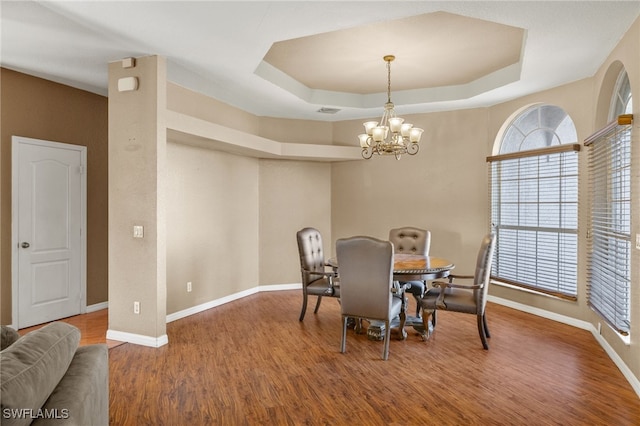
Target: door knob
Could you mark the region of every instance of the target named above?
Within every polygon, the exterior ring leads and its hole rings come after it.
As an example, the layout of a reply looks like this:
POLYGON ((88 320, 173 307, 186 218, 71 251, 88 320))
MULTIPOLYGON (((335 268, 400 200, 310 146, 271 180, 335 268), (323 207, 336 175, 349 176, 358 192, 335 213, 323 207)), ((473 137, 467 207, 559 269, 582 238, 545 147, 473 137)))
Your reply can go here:
POLYGON ((27 242, 22 242, 21 245, 22 248, 29 248, 30 246, 31 245, 27 242))

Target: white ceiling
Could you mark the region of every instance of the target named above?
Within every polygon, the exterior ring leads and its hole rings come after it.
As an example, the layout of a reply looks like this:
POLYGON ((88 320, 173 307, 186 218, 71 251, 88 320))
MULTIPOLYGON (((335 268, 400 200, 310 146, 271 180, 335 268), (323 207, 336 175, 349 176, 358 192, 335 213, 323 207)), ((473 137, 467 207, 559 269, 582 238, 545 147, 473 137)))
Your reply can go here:
POLYGON ((392 64, 392 97, 398 114, 403 114, 486 106, 592 76, 640 13, 640 1, 440 1, 279 1, 194 1, 40 1, 1 1, 1 66, 105 95, 107 91, 107 63, 124 58, 158 54, 167 57, 169 80, 260 116, 323 120, 345 120, 379 115, 386 100, 387 78, 383 55, 394 54, 398 57, 392 64), (460 69, 467 63, 477 65, 482 57, 500 57, 498 50, 512 29, 523 32, 520 61, 468 82, 435 87, 423 81, 412 86, 414 78, 426 76, 425 67, 438 68, 440 76, 475 72, 460 69), (472 28, 509 28, 502 40, 480 48, 466 40, 453 22, 472 28), (289 62, 279 69, 264 60, 273 45, 295 39, 309 42, 303 54, 282 55, 280 60, 289 62), (314 56, 314 44, 336 39, 339 35, 339 47, 323 50, 329 59, 314 62, 314 75, 296 67, 307 65, 314 56), (397 20, 406 27, 420 15, 432 19, 431 24, 420 24, 432 32, 418 35, 413 31, 394 31, 391 26, 397 20), (379 81, 379 93, 365 93, 349 83, 348 78, 379 81), (445 67, 445 61, 437 60, 436 47, 459 56, 450 72, 445 67), (322 107, 339 108, 339 112, 330 115, 317 112, 322 107), (367 63, 368 70, 348 73, 367 63), (362 37, 359 28, 367 28, 366 37, 362 37), (321 86, 311 87, 314 81, 322 81, 321 86), (428 61, 416 66, 419 57, 428 61), (406 57, 416 51, 413 61, 406 57))

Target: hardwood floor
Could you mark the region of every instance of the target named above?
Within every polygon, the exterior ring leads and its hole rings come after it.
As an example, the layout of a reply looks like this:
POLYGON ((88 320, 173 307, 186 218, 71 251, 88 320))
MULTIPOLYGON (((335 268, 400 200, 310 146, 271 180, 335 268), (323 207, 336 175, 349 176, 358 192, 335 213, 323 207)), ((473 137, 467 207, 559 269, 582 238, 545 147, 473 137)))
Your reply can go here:
POLYGON ((489 352, 482 349, 474 316, 439 311, 437 328, 429 341, 424 343, 411 329, 407 341, 391 340, 389 361, 381 361, 382 343, 348 331, 347 353, 340 354, 340 314, 337 300, 324 300, 319 313, 308 312, 304 322, 297 321, 301 304, 300 291, 260 293, 168 324, 169 345, 155 349, 128 344, 110 349, 110 422, 115 425, 139 425, 144 424, 189 425, 422 425, 426 424, 581 425, 636 425, 640 423, 640 401, 630 385, 589 332, 493 304, 487 308, 491 339, 489 352))
POLYGON ((347 338, 347 353, 340 354, 340 315, 337 299, 324 300, 318 315, 308 310, 304 323, 298 321, 301 298, 300 291, 259 293, 168 324, 169 344, 157 349, 125 344, 110 349, 110 419, 112 425, 427 425, 640 425, 640 401, 630 385, 589 332, 493 304, 487 306, 488 323, 491 335, 489 352, 482 349, 474 316, 439 311, 436 330, 428 342, 424 342, 409 328, 407 341, 391 340, 389 361, 381 361, 382 342, 370 340, 349 330, 347 338))
MULTIPOLYGON (((74 316, 59 320, 73 325, 77 327, 81 330, 81 336, 80 345, 87 345, 95 343, 106 343, 109 348, 114 347, 124 343, 118 341, 106 339, 106 335, 108 326, 108 309, 101 310, 82 315, 74 316)), ((38 325, 18 330, 20 336, 29 332, 44 326, 45 324, 38 325)))

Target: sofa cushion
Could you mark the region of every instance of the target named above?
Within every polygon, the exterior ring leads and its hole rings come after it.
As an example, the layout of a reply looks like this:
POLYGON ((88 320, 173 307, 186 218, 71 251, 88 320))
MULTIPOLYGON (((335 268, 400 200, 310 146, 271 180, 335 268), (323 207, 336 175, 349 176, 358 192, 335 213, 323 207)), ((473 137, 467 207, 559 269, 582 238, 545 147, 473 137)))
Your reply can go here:
POLYGON ((26 425, 30 424, 66 372, 78 347, 80 339, 80 331, 75 327, 69 324, 61 322, 54 322, 23 336, 6 349, 0 352, 0 392, 2 425, 26 425))
POLYGON ((66 373, 42 408, 45 412, 56 414, 48 418, 44 417, 36 419, 31 426, 70 425, 76 425, 109 426, 109 375, 108 350, 106 344, 93 344, 95 345, 82 346, 77 349, 73 359, 66 373))
POLYGON ((16 341, 20 336, 18 332, 14 329, 5 325, 1 326, 0 343, 0 350, 4 350, 16 341))

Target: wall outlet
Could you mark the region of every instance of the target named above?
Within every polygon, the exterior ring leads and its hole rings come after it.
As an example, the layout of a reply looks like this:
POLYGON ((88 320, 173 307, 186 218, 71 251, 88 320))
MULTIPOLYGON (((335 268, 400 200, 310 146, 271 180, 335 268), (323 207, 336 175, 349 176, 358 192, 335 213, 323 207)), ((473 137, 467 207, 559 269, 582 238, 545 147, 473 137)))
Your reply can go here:
POLYGON ((192 290, 192 282, 188 281, 190 282, 187 282, 187 292, 191 292, 192 290))
POLYGON ((640 249, 640 234, 636 234, 636 249, 640 249))
POLYGON ((139 314, 140 312, 140 302, 136 301, 134 301, 134 306, 133 311, 134 309, 134 314, 139 314))
POLYGON ((143 238, 144 236, 144 227, 140 225, 134 225, 133 228, 133 237, 136 238, 143 238))

